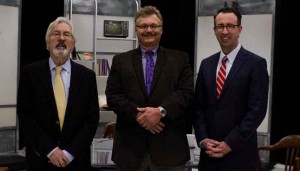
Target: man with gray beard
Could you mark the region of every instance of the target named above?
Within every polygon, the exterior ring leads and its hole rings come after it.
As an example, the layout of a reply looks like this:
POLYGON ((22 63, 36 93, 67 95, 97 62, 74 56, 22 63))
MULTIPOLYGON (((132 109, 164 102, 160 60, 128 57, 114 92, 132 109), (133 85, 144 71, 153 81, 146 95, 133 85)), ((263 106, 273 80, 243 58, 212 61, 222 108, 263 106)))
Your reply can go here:
POLYGON ((59 17, 49 25, 45 38, 47 49, 51 55, 48 59, 36 62, 23 67, 20 74, 17 103, 17 113, 19 120, 21 133, 25 136, 27 171, 54 171, 58 170, 63 171, 91 171, 90 146, 96 131, 99 119, 99 113, 98 96, 95 72, 85 67, 74 62, 70 58, 70 54, 75 46, 74 29, 73 24, 67 19, 63 17, 59 17), (59 90, 57 85, 61 85, 59 90), (61 93, 57 92, 61 89, 61 93), (55 84, 58 82, 62 84, 55 84))

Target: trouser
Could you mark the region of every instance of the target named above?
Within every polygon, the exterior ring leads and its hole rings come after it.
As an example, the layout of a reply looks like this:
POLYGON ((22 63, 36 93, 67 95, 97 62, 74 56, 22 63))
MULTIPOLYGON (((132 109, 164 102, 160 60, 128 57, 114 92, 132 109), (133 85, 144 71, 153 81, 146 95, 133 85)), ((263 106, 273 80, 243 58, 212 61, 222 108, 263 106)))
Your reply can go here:
POLYGON ((173 166, 158 166, 154 165, 150 158, 150 155, 148 154, 146 154, 140 165, 135 167, 123 167, 117 166, 117 171, 184 171, 185 169, 185 165, 173 166))

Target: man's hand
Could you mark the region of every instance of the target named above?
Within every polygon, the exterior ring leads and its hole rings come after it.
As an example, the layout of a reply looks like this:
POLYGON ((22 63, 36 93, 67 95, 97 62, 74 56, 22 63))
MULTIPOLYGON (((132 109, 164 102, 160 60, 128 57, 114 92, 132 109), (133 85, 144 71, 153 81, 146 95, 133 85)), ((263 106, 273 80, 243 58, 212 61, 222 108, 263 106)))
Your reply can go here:
POLYGON ((220 158, 222 157, 231 151, 231 149, 224 141, 220 142, 212 139, 205 139, 202 143, 202 145, 205 149, 207 151, 205 151, 208 156, 215 158, 220 158))
POLYGON ((57 147, 49 157, 50 161, 49 159, 49 162, 58 167, 66 167, 70 162, 67 157, 61 149, 57 147))
POLYGON ((154 134, 162 132, 165 125, 161 122, 159 122, 159 123, 153 126, 152 128, 148 129, 152 134, 154 134))
POLYGON ((157 133, 161 133, 159 132, 163 131, 163 127, 166 126, 161 122, 160 121, 161 117, 159 108, 147 107, 143 108, 137 108, 138 112, 137 117, 136 119, 139 124, 147 130, 154 134, 157 133))
POLYGON ((137 108, 138 112, 137 122, 143 127, 147 129, 147 130, 151 128, 159 122, 161 117, 159 108, 147 107, 145 108, 137 108))

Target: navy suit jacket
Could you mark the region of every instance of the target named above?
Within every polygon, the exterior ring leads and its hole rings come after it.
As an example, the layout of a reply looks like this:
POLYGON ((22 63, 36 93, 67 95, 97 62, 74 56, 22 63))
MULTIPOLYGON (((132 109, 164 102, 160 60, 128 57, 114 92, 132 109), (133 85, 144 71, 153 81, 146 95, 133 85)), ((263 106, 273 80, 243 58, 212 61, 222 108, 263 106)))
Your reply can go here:
POLYGON ((99 110, 98 97, 95 72, 83 66, 71 61, 71 73, 69 94, 63 128, 61 131, 59 125, 58 116, 51 78, 51 73, 49 67, 49 58, 23 67, 20 77, 17 104, 17 112, 21 128, 21 132, 25 134, 26 148, 26 158, 28 165, 28 170, 38 170, 53 171, 60 170, 48 162, 47 154, 57 146, 67 151, 74 156, 74 160, 63 170, 78 170, 82 171, 91 170, 90 150, 90 146, 96 131, 99 120, 99 110))
POLYGON ((219 170, 253 170, 258 155, 257 150, 257 129, 263 120, 266 114, 268 99, 269 78, 265 59, 241 47, 234 61, 230 71, 227 77, 219 99, 217 99, 216 90, 216 71, 220 53, 217 53, 203 60, 199 69, 195 89, 195 111, 193 120, 196 138, 198 144, 207 137, 219 141, 225 141, 231 147, 232 151, 220 159, 210 158, 202 149, 200 159, 200 170, 208 171, 219 170))
POLYGON ((116 130, 116 134, 114 140, 112 158, 117 165, 124 166, 137 166, 141 161, 146 153, 149 153, 154 164, 166 166, 173 166, 185 164, 189 159, 189 148, 185 132, 186 122, 186 110, 193 96, 193 76, 191 68, 188 61, 188 56, 185 52, 167 49, 160 47, 158 50, 157 61, 156 61, 150 96, 147 95, 143 73, 141 52, 139 48, 120 54, 116 55, 113 59, 111 70, 107 82, 106 94, 108 105, 117 115, 116 130), (137 111, 137 107, 157 107, 160 106, 164 107, 168 115, 161 120, 165 125, 164 129, 161 133, 153 134, 138 124, 136 120, 137 111))

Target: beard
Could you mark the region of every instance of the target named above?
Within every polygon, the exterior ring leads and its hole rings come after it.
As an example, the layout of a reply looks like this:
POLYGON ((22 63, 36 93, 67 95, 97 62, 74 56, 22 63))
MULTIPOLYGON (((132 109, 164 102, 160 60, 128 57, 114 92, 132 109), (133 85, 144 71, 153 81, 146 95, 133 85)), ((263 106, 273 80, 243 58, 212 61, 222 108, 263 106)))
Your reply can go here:
POLYGON ((53 49, 53 53, 57 58, 57 59, 60 63, 64 63, 69 57, 69 53, 67 49, 61 49, 55 48, 53 49))
POLYGON ((63 49, 63 50, 56 48, 53 50, 53 53, 57 56, 61 58, 67 57, 68 56, 68 52, 67 49, 63 49))

